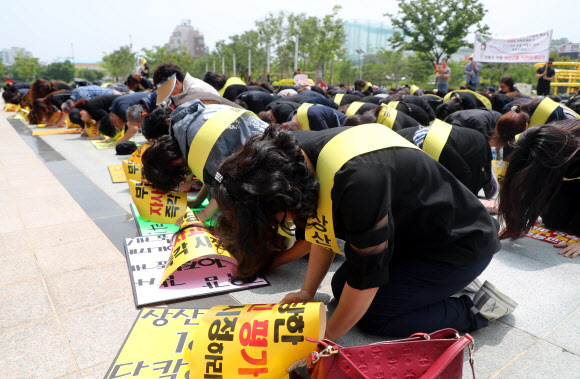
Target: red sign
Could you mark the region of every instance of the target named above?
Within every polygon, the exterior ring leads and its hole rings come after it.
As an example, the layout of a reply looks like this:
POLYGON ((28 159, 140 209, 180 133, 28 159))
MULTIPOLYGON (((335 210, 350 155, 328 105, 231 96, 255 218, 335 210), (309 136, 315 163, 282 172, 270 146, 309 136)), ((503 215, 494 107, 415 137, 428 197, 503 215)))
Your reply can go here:
POLYGON ((316 86, 320 87, 321 88, 326 92, 328 89, 328 85, 327 85, 323 82, 319 80, 316 84, 316 86))

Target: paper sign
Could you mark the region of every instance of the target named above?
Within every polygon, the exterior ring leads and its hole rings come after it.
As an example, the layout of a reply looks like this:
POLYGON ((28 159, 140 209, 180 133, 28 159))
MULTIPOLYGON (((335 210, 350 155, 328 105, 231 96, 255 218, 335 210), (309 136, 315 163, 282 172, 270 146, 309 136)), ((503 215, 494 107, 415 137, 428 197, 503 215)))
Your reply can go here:
POLYGON ((444 64, 435 64, 434 67, 437 74, 439 72, 444 73, 446 69, 446 65, 444 64))
POLYGON ((174 224, 170 223, 162 223, 150 222, 143 219, 140 215, 135 205, 131 202, 130 207, 140 235, 143 236, 148 236, 169 234, 173 234, 177 232, 180 227, 174 224))
POLYGON ((124 343, 104 378, 107 379, 128 378, 137 377, 144 379, 153 378, 157 379, 162 378, 189 378, 189 359, 193 345, 192 337, 194 331, 198 326, 207 309, 201 309, 143 308, 140 312, 124 343), (184 359, 187 354, 188 360, 184 359))
POLYGON ((549 53, 552 37, 552 29, 546 32, 530 35, 512 37, 496 36, 476 33, 475 36, 473 59, 477 62, 514 63, 524 63, 547 62, 549 57, 549 53))
POLYGON ((535 239, 555 244, 558 243, 565 242, 572 243, 580 241, 580 237, 570 234, 564 232, 556 231, 549 229, 543 224, 537 221, 535 224, 525 236, 535 239))
POLYGON ((502 182, 507 170, 508 162, 504 161, 494 160, 493 159, 491 163, 492 163, 494 174, 499 184, 500 183, 502 182))
POLYGON ((217 239, 211 234, 207 230, 202 222, 198 220, 194 213, 188 209, 184 217, 182 227, 189 227, 178 235, 175 240, 173 248, 160 283, 163 284, 169 276, 179 276, 176 270, 184 266, 190 265, 196 260, 203 258, 212 258, 222 261, 226 261, 236 266, 236 261, 226 250, 218 250, 218 246, 217 239))
POLYGON ((85 125, 85 130, 87 134, 87 137, 96 137, 100 135, 97 124, 96 123, 94 120, 91 120, 90 122, 85 125))
POLYGON ((108 149, 115 148, 115 146, 116 142, 113 141, 111 142, 102 143, 104 142, 97 140, 91 140, 93 141, 89 141, 98 149, 108 149))
POLYGON ((235 269, 235 265, 227 261, 215 258, 204 258, 193 261, 181 267, 162 284, 160 280, 164 273, 173 246, 172 235, 160 235, 147 237, 127 238, 125 244, 126 255, 136 306, 151 304, 174 300, 199 296, 204 296, 230 292, 268 285, 267 280, 258 277, 253 283, 245 283, 233 279, 233 273, 235 269))
POLYGON ((122 166, 125 174, 125 178, 133 180, 137 182, 141 182, 142 180, 142 166, 140 163, 136 163, 125 160, 122 160, 122 166))
POLYGON ((132 180, 128 180, 131 195, 136 206, 142 218, 148 221, 166 223, 175 223, 177 219, 184 215, 187 210, 187 197, 186 193, 179 192, 171 192, 165 193, 154 188, 153 186, 132 180))
MULTIPOLYGON (((50 135, 71 134, 78 134, 82 133, 80 128, 75 128, 77 129, 53 129, 37 130, 33 130, 32 134, 33 136, 44 135, 50 135)), ((36 126, 40 127, 40 124, 36 126)))
POLYGON ((129 162, 137 163, 138 164, 142 164, 142 156, 144 152, 147 148, 151 146, 151 145, 148 140, 135 151, 133 153, 129 159, 128 158, 129 162))
POLYGON ((128 181, 123 170, 123 166, 121 165, 112 165, 107 167, 110 173, 113 183, 120 183, 128 181))
POLYGON ((308 342, 305 337, 322 339, 325 330, 326 318, 323 303, 295 303, 291 304, 268 304, 217 306, 206 312, 201 323, 192 333, 196 348, 191 352, 190 367, 190 379, 210 378, 215 379, 240 378, 285 378, 306 359, 310 352, 316 350, 316 343, 308 342))

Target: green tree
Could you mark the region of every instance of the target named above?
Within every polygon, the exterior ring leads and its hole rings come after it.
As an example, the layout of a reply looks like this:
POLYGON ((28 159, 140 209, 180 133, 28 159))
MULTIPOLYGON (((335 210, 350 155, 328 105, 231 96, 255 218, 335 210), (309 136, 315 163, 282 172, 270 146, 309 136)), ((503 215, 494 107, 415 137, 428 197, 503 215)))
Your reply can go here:
POLYGON ((195 62, 195 58, 190 55, 186 50, 185 47, 179 51, 172 51, 168 49, 167 45, 162 46, 155 46, 151 49, 143 49, 143 54, 149 64, 150 78, 152 78, 155 70, 160 64, 170 62, 179 66, 184 73, 189 73, 195 77, 199 77, 199 71, 196 67, 195 62))
POLYGON ((401 30, 394 33, 390 40, 394 47, 400 47, 418 53, 420 58, 429 62, 433 65, 438 64, 443 57, 453 54, 461 47, 470 45, 466 38, 469 32, 486 32, 489 28, 481 22, 487 12, 479 0, 398 0, 399 11, 396 15, 386 14, 395 29, 401 30))
POLYGON ((132 51, 130 46, 122 46, 117 50, 103 56, 101 65, 105 68, 114 79, 115 81, 119 81, 120 78, 123 78, 134 72, 135 68, 137 65, 137 60, 136 53, 132 51))
POLYGON ((18 52, 15 58, 15 63, 11 67, 11 72, 14 79, 22 81, 30 82, 34 81, 40 68, 40 66, 38 62, 38 58, 30 57, 24 55, 20 52, 18 52))
POLYGON ((3 64, 2 59, 0 59, 0 82, 4 82, 4 78, 5 78, 8 72, 8 68, 3 64))
POLYGON ((95 81, 96 80, 101 80, 105 76, 105 72, 101 70, 92 70, 85 67, 83 67, 76 69, 75 76, 75 77, 82 78, 86 80, 91 83, 95 81))
POLYGON ((43 67, 39 72, 39 77, 48 80, 60 80, 66 82, 71 82, 74 78, 75 72, 75 68, 73 63, 68 60, 64 62, 55 62, 43 67))

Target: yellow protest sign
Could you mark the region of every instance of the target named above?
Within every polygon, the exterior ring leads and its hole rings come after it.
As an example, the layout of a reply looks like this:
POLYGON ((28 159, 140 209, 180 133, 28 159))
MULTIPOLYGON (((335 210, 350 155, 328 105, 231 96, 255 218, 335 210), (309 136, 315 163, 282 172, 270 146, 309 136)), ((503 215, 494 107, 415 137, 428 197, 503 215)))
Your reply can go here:
POLYGON ((4 110, 6 112, 15 112, 18 106, 17 104, 6 104, 4 110))
POLYGON ((171 192, 165 193, 156 189, 153 186, 132 180, 128 180, 131 195, 136 206, 142 218, 147 221, 166 223, 175 223, 177 219, 184 215, 187 210, 187 197, 186 193, 171 192))
POLYGON ((129 179, 133 180, 137 182, 141 182, 142 180, 142 165, 140 164, 125 160, 123 160, 122 163, 123 170, 127 179, 129 179))
POLYGON ((119 141, 124 135, 124 128, 113 137, 112 141, 115 142, 119 141))
POLYGON ((193 332, 195 348, 191 353, 190 366, 190 379, 210 378, 217 379, 258 377, 263 378, 288 378, 291 371, 298 367, 311 351, 316 350, 316 344, 307 341, 305 337, 322 339, 325 331, 326 319, 323 303, 294 303, 292 304, 267 304, 216 306, 207 311, 203 317, 203 321, 193 332))
POLYGON ((106 379, 111 379, 132 377, 147 378, 188 378, 189 360, 192 344, 192 336, 204 314, 205 309, 144 308, 140 312, 126 340, 105 376, 106 379))
POLYGON ((135 150, 131 156, 128 160, 133 163, 142 164, 142 156, 146 149, 150 147, 151 145, 149 141, 148 141, 143 144, 136 150, 135 150))
POLYGON ((110 165, 108 167, 113 183, 120 183, 128 181, 123 170, 123 166, 121 165, 110 165))
POLYGON ((216 238, 211 234, 207 230, 202 222, 198 220, 194 213, 188 208, 183 219, 182 227, 189 226, 188 228, 181 232, 175 240, 172 252, 167 262, 164 273, 159 283, 160 287, 164 283, 169 276, 173 274, 179 268, 186 263, 201 258, 207 259, 216 258, 235 264, 238 262, 225 250, 218 251, 218 246, 216 238))
POLYGON ((87 134, 87 137, 96 137, 100 135, 97 124, 96 123, 94 120, 91 120, 90 122, 85 125, 85 130, 87 134))
POLYGON ((503 180, 507 170, 508 162, 504 161, 494 160, 491 161, 493 167, 494 173, 494 174, 498 182, 501 183, 503 180))

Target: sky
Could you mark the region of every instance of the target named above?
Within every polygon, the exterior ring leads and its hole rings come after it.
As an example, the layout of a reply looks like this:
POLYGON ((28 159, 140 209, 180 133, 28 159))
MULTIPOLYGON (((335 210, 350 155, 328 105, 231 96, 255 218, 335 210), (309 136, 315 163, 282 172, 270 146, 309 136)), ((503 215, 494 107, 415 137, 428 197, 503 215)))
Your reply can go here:
MULTIPOLYGON (((74 56, 75 61, 99 61, 103 55, 111 52, 122 46, 132 44, 134 51, 164 45, 168 42, 174 28, 184 20, 190 20, 192 26, 204 34, 206 44, 212 50, 216 42, 252 29, 255 21, 265 18, 267 14, 282 11, 318 16, 323 16, 330 13, 334 5, 342 5, 339 15, 345 21, 370 21, 390 23, 384 13, 397 13, 396 0, 303 0, 281 1, 246 0, 242 1, 204 0, 143 0, 137 1, 115 0, 83 1, 56 0, 50 1, 28 0, 24 2, 12 0, 0 0, 3 18, 0 24, 0 48, 20 47, 28 50, 44 64, 74 56)), ((516 36, 536 33, 553 29, 553 39, 566 37, 573 42, 580 42, 580 30, 577 26, 580 2, 576 0, 480 0, 488 11, 483 21, 490 27, 491 34, 505 36, 516 36)))

